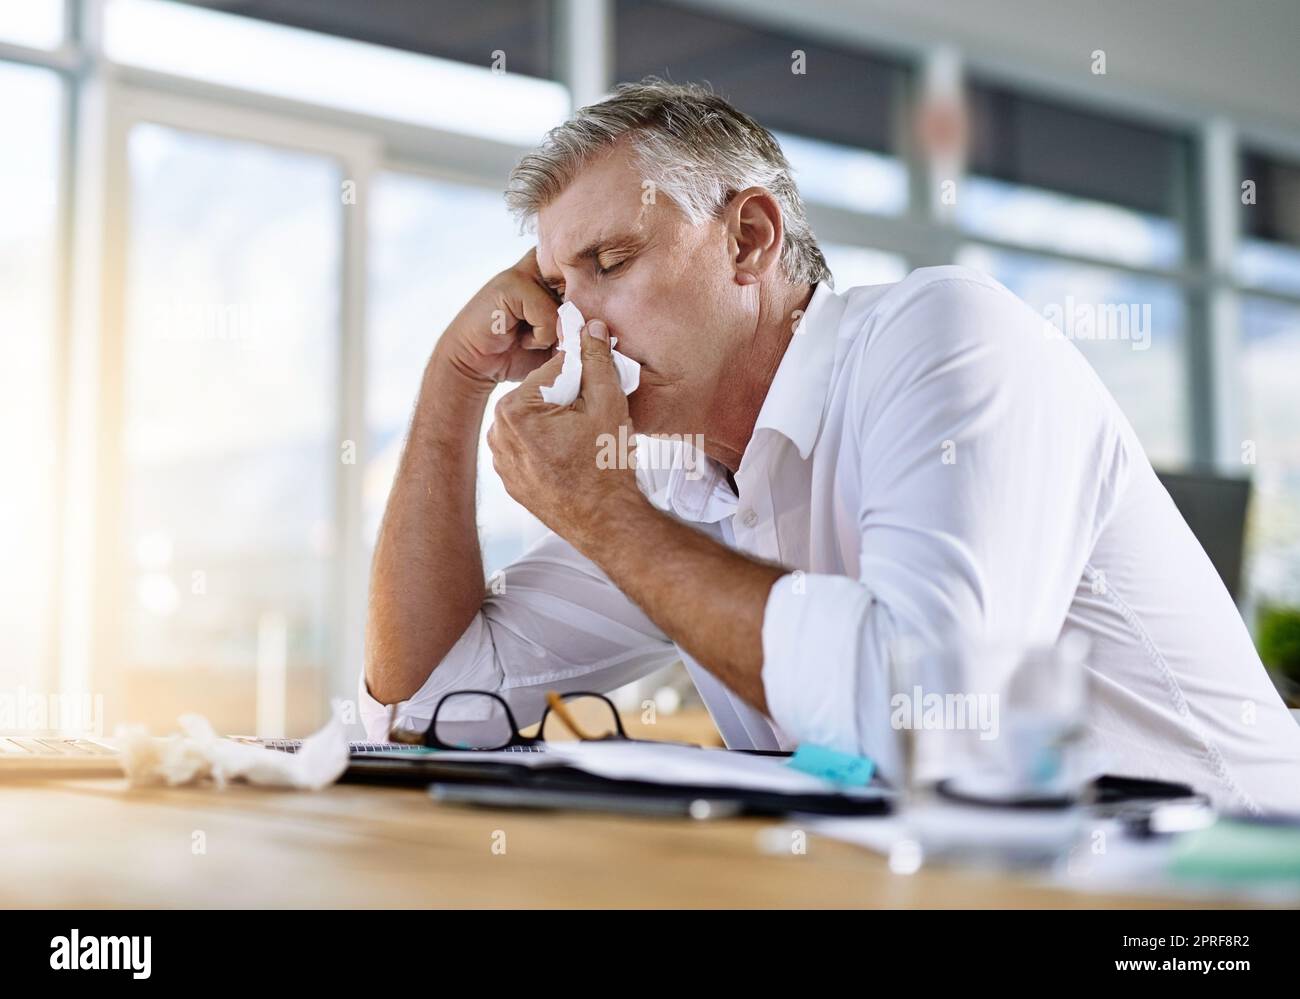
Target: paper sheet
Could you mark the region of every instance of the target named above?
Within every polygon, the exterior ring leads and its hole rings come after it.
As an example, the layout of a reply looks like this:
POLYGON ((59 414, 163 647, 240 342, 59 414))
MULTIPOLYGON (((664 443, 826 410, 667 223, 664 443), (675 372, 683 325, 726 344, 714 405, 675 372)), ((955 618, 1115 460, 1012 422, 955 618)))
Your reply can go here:
POLYGON ((716 749, 706 749, 670 744, 611 740, 607 742, 550 743, 547 756, 601 777, 683 785, 717 786, 784 793, 834 793, 842 790, 830 782, 790 768, 784 760, 716 749))
POLYGON ((766 757, 718 749, 709 749, 666 743, 612 740, 579 742, 550 742, 543 753, 438 752, 436 760, 497 761, 536 769, 558 766, 569 766, 601 777, 667 784, 724 787, 785 793, 849 793, 856 796, 871 797, 888 793, 877 787, 844 789, 831 782, 790 768, 784 758, 766 757))
MULTIPOLYGON (((581 384, 582 365, 580 333, 585 321, 579 309, 571 302, 566 302, 558 309, 559 327, 559 348, 563 356, 562 370, 552 386, 542 386, 540 390, 543 400, 554 405, 568 406, 577 398, 581 384)), ((611 341, 612 355, 619 381, 625 396, 633 393, 639 386, 640 364, 613 349, 617 344, 617 337, 611 341)))
POLYGON ((349 745, 337 705, 330 720, 321 730, 304 740, 295 754, 219 737, 207 719, 197 714, 182 715, 178 721, 182 733, 164 737, 151 736, 141 727, 119 729, 113 742, 120 751, 121 765, 132 784, 184 785, 211 778, 219 787, 236 778, 261 786, 318 790, 335 782, 348 767, 349 745))

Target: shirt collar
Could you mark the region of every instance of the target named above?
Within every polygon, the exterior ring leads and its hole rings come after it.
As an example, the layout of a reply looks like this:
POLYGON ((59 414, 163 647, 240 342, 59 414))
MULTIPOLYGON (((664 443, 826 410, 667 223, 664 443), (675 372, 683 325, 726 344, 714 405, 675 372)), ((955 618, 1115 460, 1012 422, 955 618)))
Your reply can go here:
POLYGON ((833 371, 839 321, 845 303, 826 282, 818 283, 774 376, 754 427, 755 436, 762 429, 775 431, 791 441, 805 460, 809 457, 819 434, 828 391, 833 371))
POLYGON ((677 515, 691 522, 708 524, 718 522, 734 514, 739 501, 728 483, 724 466, 702 453, 696 452, 694 458, 697 463, 693 472, 688 472, 686 468, 678 467, 673 470, 669 491, 671 506, 677 515))
MULTIPOLYGON (((819 433, 833 369, 839 322, 845 303, 825 282, 819 282, 775 374, 754 429, 770 429, 786 437, 795 445, 803 459, 808 459, 819 433)), ((724 467, 701 453, 696 455, 694 471, 688 475, 679 461, 671 471, 665 498, 668 505, 681 518, 698 523, 715 523, 735 513, 737 500, 727 481, 724 467)))

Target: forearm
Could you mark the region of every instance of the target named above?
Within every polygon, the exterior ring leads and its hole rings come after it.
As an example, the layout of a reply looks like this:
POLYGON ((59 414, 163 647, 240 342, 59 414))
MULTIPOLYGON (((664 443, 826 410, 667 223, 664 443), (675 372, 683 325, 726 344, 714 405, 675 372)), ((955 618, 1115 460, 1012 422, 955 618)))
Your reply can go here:
POLYGON ((581 527, 568 540, 605 571, 612 581, 679 645, 743 699, 766 714, 768 710, 762 680, 762 624, 769 591, 786 570, 748 558, 655 509, 639 494, 622 496, 602 516, 600 523, 581 527))
POLYGON ((491 386, 467 377, 436 350, 425 371, 413 420, 379 531, 371 574, 366 645, 366 681, 372 695, 382 703, 394 703, 412 696, 463 633, 480 609, 485 589, 476 521, 475 500, 478 437, 491 386))

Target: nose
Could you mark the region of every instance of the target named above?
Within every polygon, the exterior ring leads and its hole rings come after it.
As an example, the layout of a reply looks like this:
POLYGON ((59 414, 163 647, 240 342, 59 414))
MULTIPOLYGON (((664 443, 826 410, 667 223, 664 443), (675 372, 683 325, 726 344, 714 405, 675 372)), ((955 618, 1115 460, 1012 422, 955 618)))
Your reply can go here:
POLYGON ((599 293, 599 289, 584 277, 580 275, 573 275, 572 280, 566 280, 564 301, 571 302, 579 308, 585 318, 603 318, 600 311, 604 306, 603 296, 599 293))
POLYGON ((565 301, 575 305, 587 321, 597 318, 603 318, 599 310, 599 303, 593 296, 580 294, 576 295, 570 294, 566 291, 565 301))

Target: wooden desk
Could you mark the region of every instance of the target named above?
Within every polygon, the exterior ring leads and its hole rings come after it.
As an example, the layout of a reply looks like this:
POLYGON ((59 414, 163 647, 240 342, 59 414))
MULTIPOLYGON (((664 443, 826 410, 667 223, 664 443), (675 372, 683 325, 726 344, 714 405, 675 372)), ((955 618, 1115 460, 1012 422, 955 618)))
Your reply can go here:
POLYGON ((1012 879, 932 870, 908 877, 891 874, 880 856, 846 845, 810 836, 806 855, 770 856, 757 849, 756 834, 771 823, 752 819, 709 823, 481 810, 435 805, 422 790, 338 785, 319 793, 270 791, 244 787, 131 789, 123 778, 0 784, 0 839, 7 855, 0 879, 0 905, 47 907, 411 907, 415 906, 634 907, 1047 907, 1170 906, 1167 900, 1068 893, 1012 879), (506 852, 493 853, 503 831, 506 852), (207 852, 193 852, 200 838, 207 852))

